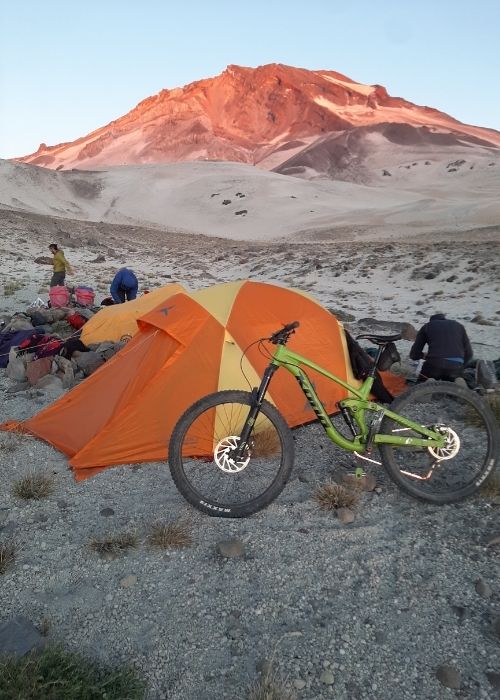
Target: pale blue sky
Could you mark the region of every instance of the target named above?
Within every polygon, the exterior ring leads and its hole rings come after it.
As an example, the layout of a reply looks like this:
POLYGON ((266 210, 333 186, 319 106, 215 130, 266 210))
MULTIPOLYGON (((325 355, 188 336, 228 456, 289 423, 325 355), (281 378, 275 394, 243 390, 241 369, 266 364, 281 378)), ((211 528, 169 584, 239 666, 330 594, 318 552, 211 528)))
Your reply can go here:
POLYGON ((220 73, 229 63, 253 66, 276 62, 307 68, 337 70, 360 82, 383 84, 390 94, 443 110, 464 122, 500 129, 500 0, 227 0, 84 0, 0 0, 0 158, 24 155, 36 150, 42 141, 49 145, 78 138, 126 113, 140 101, 164 88, 171 88, 220 73))

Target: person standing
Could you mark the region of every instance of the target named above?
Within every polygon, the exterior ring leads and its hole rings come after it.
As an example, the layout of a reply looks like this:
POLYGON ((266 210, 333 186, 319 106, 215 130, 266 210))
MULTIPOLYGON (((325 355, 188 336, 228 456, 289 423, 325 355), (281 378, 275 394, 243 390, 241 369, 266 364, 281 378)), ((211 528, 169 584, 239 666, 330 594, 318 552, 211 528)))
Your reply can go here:
POLYGON ((472 359, 473 353, 470 341, 463 325, 454 320, 448 319, 441 313, 435 313, 430 319, 419 331, 410 352, 410 359, 416 360, 425 359, 417 381, 422 382, 429 379, 452 381, 463 376, 463 371, 466 364, 472 359), (426 354, 422 351, 427 344, 428 350, 426 354))
POLYGON ((64 285, 65 281, 66 272, 69 274, 73 274, 73 270, 64 255, 63 251, 59 248, 57 244, 54 243, 49 245, 49 249, 53 255, 53 275, 50 282, 50 287, 64 285))
POLYGON ((110 289, 111 295, 115 303, 122 303, 136 299, 138 290, 138 281, 136 276, 133 271, 127 268, 121 268, 116 274, 111 284, 110 289))

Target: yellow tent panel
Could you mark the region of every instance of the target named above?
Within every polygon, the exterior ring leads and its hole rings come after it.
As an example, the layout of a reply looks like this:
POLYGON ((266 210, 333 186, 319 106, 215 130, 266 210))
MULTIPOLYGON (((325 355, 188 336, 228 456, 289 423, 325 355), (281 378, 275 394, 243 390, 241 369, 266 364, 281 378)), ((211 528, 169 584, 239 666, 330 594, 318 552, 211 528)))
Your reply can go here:
POLYGON ((185 291, 182 285, 175 282, 154 290, 147 294, 143 295, 132 301, 105 307, 89 320, 82 328, 81 339, 85 345, 107 341, 118 341, 124 337, 132 337, 138 332, 137 319, 144 315, 173 295, 185 291))

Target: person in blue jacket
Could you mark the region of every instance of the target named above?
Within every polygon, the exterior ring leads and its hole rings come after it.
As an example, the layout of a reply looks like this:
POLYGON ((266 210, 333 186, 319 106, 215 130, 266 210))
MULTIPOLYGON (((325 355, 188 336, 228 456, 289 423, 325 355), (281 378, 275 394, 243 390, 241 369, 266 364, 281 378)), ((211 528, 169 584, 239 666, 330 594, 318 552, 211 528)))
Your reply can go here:
POLYGON ((138 290, 138 281, 136 276, 133 271, 127 268, 121 268, 116 274, 111 284, 110 289, 111 295, 115 303, 122 303, 136 299, 138 290))

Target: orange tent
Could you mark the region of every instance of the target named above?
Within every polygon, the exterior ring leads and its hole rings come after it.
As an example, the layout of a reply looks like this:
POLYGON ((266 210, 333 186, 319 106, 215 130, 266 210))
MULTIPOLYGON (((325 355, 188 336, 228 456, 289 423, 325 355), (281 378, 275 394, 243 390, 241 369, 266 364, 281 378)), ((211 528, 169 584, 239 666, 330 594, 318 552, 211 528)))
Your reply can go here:
POLYGON ((175 283, 171 283, 143 295, 132 301, 120 304, 115 304, 103 308, 84 324, 81 334, 81 340, 86 345, 108 341, 118 341, 126 337, 133 337, 138 330, 137 320, 151 310, 175 294, 185 291, 182 285, 175 283))
MULTIPOLYGON (((123 349, 84 382, 22 425, 25 430, 46 440, 68 455, 77 479, 83 479, 105 467, 118 464, 163 460, 167 459, 167 446, 173 427, 184 410, 203 395, 222 389, 239 388, 250 389, 239 367, 243 350, 248 349, 241 367, 252 386, 257 385, 268 360, 253 342, 259 338, 266 337, 286 323, 299 319, 301 326, 288 345, 291 349, 306 356, 353 385, 359 384, 352 376, 343 329, 336 319, 316 301, 304 293, 259 282, 244 281, 216 286, 190 294, 180 293, 172 296, 139 320, 139 331, 123 349)), ((273 378, 267 398, 276 404, 291 426, 306 423, 316 418, 294 378, 285 371, 280 371, 273 378)), ((316 373, 310 373, 311 378, 328 411, 334 413, 336 402, 346 396, 346 391, 316 373)))

